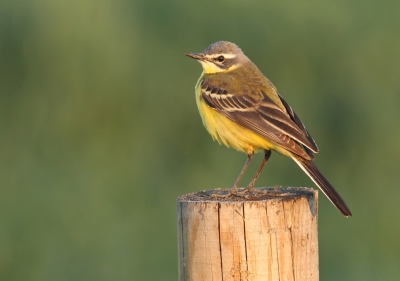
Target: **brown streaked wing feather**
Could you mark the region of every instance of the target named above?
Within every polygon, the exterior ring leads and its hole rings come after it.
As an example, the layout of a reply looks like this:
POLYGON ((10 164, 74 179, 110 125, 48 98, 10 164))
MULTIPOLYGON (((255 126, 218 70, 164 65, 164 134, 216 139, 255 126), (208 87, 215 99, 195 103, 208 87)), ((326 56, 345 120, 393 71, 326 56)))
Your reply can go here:
POLYGON ((278 130, 294 139, 308 148, 309 145, 312 150, 313 146, 305 136, 304 133, 290 117, 290 116, 274 103, 268 96, 263 93, 263 100, 259 104, 258 109, 257 109, 263 119, 268 122, 273 126, 275 126, 278 130))
POLYGON ((291 117, 291 118, 298 126, 303 132, 306 137, 309 141, 311 145, 310 149, 315 153, 318 153, 319 151, 317 145, 312 137, 300 119, 287 102, 279 95, 278 95, 281 101, 285 107, 288 113, 291 117))
POLYGON ((219 111, 233 121, 246 128, 249 129, 258 134, 289 151, 309 160, 314 158, 309 156, 297 142, 287 135, 282 133, 273 126, 270 125, 267 121, 262 118, 258 112, 225 112, 219 111))
POLYGON ((313 159, 312 155, 308 155, 297 141, 307 143, 307 141, 299 128, 277 105, 264 95, 264 99, 257 101, 248 95, 236 96, 232 96, 225 89, 221 92, 225 94, 215 94, 220 92, 207 83, 202 83, 202 96, 205 101, 210 107, 214 108, 233 121, 251 130, 290 151, 306 159, 313 159))

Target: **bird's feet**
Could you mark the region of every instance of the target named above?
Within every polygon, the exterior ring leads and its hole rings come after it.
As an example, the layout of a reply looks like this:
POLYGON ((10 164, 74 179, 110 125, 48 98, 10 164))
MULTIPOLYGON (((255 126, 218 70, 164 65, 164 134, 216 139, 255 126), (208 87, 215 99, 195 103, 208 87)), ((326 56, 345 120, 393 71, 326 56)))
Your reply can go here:
POLYGON ((213 198, 227 198, 235 196, 238 192, 239 189, 235 186, 229 190, 226 194, 215 193, 210 196, 213 198))
POLYGON ((253 186, 254 185, 250 185, 248 186, 242 190, 237 192, 236 196, 241 196, 247 198, 248 198, 251 196, 260 196, 265 195, 269 192, 267 190, 263 189, 258 189, 253 186))
POLYGON ((246 199, 250 197, 251 196, 260 196, 268 194, 268 190, 264 189, 260 189, 254 188, 253 184, 243 188, 241 188, 233 187, 227 194, 223 194, 215 193, 210 196, 213 198, 227 198, 236 196, 246 198, 246 199))

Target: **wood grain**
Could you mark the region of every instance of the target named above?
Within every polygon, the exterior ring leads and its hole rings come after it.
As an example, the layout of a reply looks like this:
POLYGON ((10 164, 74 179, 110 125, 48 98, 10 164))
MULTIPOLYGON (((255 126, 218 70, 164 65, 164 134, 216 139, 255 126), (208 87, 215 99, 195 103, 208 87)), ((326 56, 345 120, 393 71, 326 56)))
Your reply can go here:
POLYGON ((205 281, 209 280, 218 281, 238 280, 257 281, 281 281, 285 280, 308 281, 319 281, 318 260, 317 210, 318 192, 312 189, 306 188, 265 188, 265 195, 260 196, 217 198, 212 198, 212 194, 220 191, 212 190, 182 195, 177 200, 178 214, 179 281, 205 281))

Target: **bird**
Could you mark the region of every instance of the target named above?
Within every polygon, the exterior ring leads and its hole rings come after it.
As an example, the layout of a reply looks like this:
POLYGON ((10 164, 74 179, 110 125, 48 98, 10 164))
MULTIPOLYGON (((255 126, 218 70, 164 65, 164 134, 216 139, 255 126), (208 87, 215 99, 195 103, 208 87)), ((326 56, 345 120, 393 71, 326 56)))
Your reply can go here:
POLYGON ((203 124, 214 140, 247 154, 247 159, 233 186, 227 195, 221 196, 232 196, 242 193, 258 191, 253 187, 264 166, 269 159, 272 151, 291 158, 310 178, 345 217, 352 216, 351 212, 344 200, 313 162, 315 153, 319 152, 317 145, 298 116, 278 92, 276 88, 270 81, 244 53, 236 44, 226 41, 219 41, 210 45, 202 53, 185 53, 185 55, 198 61, 202 65, 203 71, 195 86, 196 102, 203 124), (258 169, 250 183, 243 191, 239 190, 238 186, 255 153, 264 150, 264 157, 258 169))

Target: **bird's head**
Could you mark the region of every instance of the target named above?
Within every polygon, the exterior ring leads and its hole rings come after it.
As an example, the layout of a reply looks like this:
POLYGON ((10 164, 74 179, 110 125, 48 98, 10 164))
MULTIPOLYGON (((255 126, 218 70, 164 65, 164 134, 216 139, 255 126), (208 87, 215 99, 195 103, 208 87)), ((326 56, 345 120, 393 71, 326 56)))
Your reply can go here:
POLYGON ((204 52, 200 53, 186 53, 185 55, 195 59, 199 61, 202 65, 204 72, 210 74, 214 73, 227 72, 234 70, 243 65, 248 59, 237 45, 233 43, 225 41, 219 41, 212 44, 206 48, 204 52))

